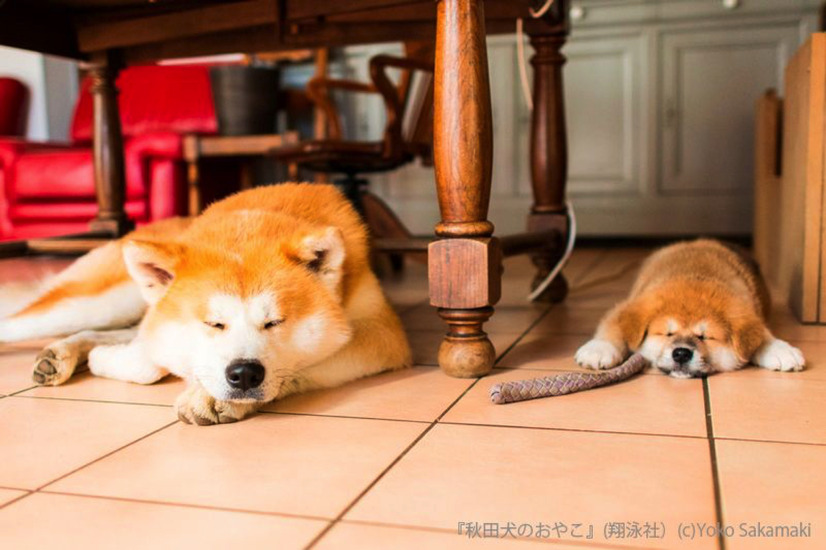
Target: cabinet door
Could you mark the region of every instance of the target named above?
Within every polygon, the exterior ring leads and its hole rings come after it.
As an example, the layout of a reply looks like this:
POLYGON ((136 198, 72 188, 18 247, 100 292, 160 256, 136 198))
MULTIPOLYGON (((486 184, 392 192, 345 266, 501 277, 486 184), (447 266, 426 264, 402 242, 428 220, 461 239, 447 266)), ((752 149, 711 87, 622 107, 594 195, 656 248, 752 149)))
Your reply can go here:
POLYGON ((565 95, 568 124, 569 154, 569 190, 572 195, 587 193, 601 193, 621 194, 633 192, 643 185, 645 115, 644 102, 644 78, 643 37, 639 32, 634 34, 593 38, 572 38, 564 50, 568 61, 565 67, 565 95))
MULTIPOLYGON (((670 32, 663 35, 661 44, 663 77, 661 86, 659 135, 661 144, 659 192, 664 195, 739 196, 750 202, 753 177, 754 101, 768 88, 775 88, 781 93, 785 65, 800 43, 800 26, 794 23, 776 23, 771 25, 685 32, 670 32)), ((743 232, 748 232, 752 220, 745 218, 741 222, 743 232)))

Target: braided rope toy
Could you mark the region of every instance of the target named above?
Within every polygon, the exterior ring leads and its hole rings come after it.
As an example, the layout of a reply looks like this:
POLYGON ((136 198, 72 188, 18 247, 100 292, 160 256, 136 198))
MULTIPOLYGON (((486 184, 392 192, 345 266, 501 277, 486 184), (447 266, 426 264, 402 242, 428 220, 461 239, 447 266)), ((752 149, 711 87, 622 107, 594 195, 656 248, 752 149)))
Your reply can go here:
POLYGON ((564 395, 607 385, 628 379, 647 367, 648 362, 641 354, 634 354, 618 367, 597 373, 567 372, 547 377, 498 383, 491 387, 490 394, 491 401, 496 404, 502 404, 538 398, 564 395))

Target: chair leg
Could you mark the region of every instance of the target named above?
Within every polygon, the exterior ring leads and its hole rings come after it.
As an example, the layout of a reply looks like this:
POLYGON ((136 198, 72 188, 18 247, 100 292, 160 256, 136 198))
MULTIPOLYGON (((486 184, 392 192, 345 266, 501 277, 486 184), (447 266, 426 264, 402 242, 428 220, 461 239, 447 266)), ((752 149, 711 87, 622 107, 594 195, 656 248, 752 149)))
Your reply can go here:
POLYGON ((346 197, 363 218, 365 214, 363 195, 368 184, 366 179, 356 177, 352 175, 347 175, 346 177, 335 180, 333 183, 346 197))
POLYGON ((439 315, 448 323, 448 331, 439 349, 439 364, 445 373, 458 377, 478 377, 490 372, 495 360, 495 349, 481 326, 493 315, 493 306, 500 297, 501 252, 498 240, 492 237, 493 226, 487 219, 491 185, 492 119, 486 54, 484 16, 482 0, 439 0, 437 7, 437 25, 434 100, 434 160, 441 220, 434 230, 440 239, 430 244, 428 251, 430 303, 439 308, 439 315))
MULTIPOLYGON (((557 232, 558 238, 546 248, 532 255, 532 260, 538 271, 532 285, 534 289, 544 279, 563 254, 569 231, 565 200, 565 189, 567 177, 567 146, 562 67, 566 59, 560 52, 567 36, 566 12, 561 1, 559 12, 551 12, 550 21, 535 21, 528 31, 535 54, 531 60, 534 70, 533 109, 531 133, 531 168, 534 203, 528 218, 528 230, 533 231, 553 230, 557 232)), ((560 302, 567 296, 568 285, 561 273, 539 298, 542 302, 560 302)))

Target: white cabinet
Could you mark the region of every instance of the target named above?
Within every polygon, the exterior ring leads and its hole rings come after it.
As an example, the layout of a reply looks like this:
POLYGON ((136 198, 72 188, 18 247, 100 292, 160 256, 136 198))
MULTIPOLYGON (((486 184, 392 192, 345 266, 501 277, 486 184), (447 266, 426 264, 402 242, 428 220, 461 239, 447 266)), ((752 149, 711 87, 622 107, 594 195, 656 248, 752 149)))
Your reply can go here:
MULTIPOLYGON (((581 235, 746 235, 752 231, 753 125, 754 100, 768 87, 782 91, 782 75, 787 60, 816 27, 819 0, 749 0, 729 9, 723 0, 582 0, 573 4, 579 15, 563 52, 568 59, 564 72, 569 148, 568 195, 576 209, 581 235)), ((528 160, 530 117, 519 87, 516 40, 513 35, 488 38, 494 122, 494 156, 490 218, 500 233, 521 231, 531 202, 530 169, 528 160)), ((409 166, 392 174, 373 177, 373 189, 386 198, 415 233, 429 233, 438 217, 432 170, 409 166)))
POLYGON ((661 39, 662 79, 660 109, 659 140, 661 144, 659 191, 663 194, 700 194, 708 197, 734 194, 749 198, 753 182, 754 103, 761 92, 769 88, 781 89, 785 64, 800 44, 799 25, 781 22, 773 24, 702 31, 665 32, 661 39))

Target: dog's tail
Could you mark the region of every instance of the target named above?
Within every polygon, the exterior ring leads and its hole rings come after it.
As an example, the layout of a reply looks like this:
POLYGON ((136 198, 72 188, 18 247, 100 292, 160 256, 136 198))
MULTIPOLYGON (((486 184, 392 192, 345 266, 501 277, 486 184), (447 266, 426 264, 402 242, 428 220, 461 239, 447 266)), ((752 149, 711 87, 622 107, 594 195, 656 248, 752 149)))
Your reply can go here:
POLYGON ((130 326, 138 322, 144 313, 146 305, 136 285, 128 275, 122 257, 120 240, 107 244, 84 255, 54 277, 44 282, 6 287, 2 291, 3 310, 17 306, 15 312, 0 320, 0 342, 9 342, 69 334, 88 329, 110 329, 130 326))

